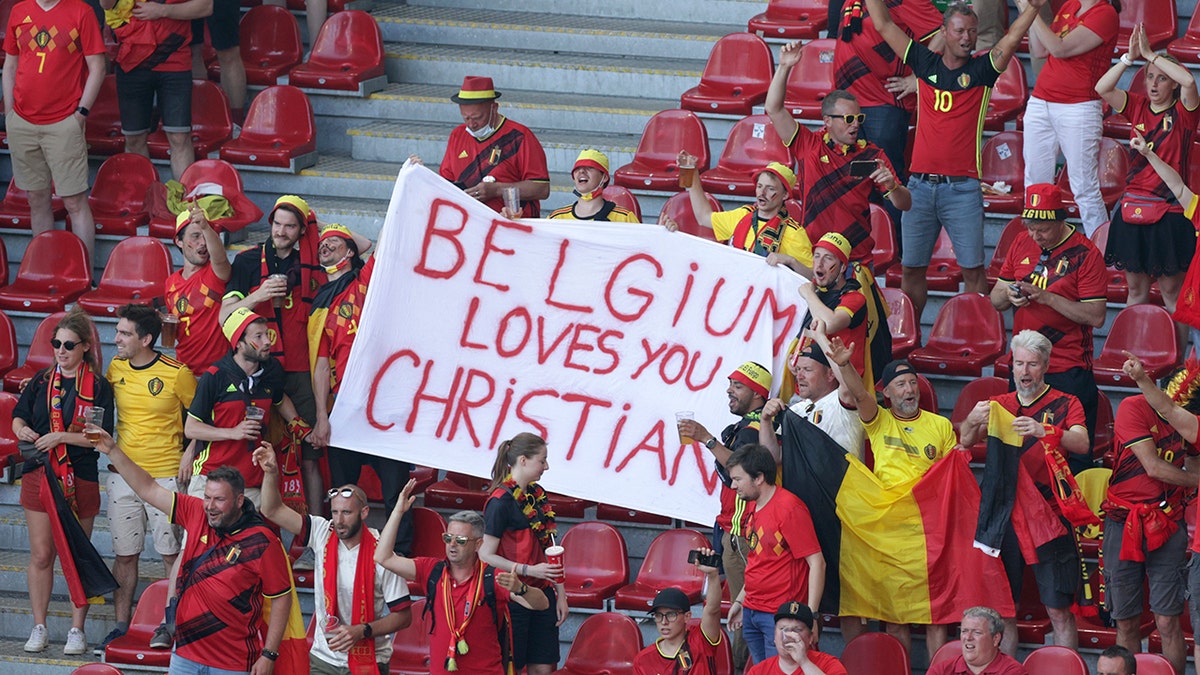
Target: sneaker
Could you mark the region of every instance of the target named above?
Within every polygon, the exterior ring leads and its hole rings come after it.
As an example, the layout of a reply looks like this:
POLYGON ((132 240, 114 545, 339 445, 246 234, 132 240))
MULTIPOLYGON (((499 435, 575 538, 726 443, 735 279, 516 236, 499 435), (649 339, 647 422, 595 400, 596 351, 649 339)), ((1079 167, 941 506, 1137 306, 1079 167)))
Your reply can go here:
POLYGON ((65 646, 63 651, 64 655, 79 655, 84 654, 87 650, 87 643, 85 635, 83 631, 77 628, 71 628, 67 635, 65 646))
POLYGON ((125 635, 126 631, 119 628, 114 628, 96 647, 93 652, 97 656, 103 656, 107 645, 116 639, 125 635))
POLYGON ((24 647, 24 652, 40 652, 46 649, 48 642, 48 632, 46 628, 42 623, 34 626, 30 636, 24 647))
POLYGON ((150 648, 163 650, 172 648, 174 638, 173 633, 164 623, 159 625, 155 630, 150 640, 149 645, 150 648))

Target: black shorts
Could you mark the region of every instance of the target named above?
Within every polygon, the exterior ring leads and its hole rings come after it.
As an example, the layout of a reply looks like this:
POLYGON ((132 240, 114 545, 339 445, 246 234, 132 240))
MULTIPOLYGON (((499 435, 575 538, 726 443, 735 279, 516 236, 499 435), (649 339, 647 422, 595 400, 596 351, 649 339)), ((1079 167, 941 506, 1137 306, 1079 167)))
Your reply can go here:
MULTIPOLYGON (((1039 562, 1031 565, 1038 588, 1040 601, 1048 608, 1063 609, 1071 607, 1076 601, 1082 578, 1078 552, 1073 536, 1069 532, 1036 548, 1039 562)), ((1019 605, 1023 585, 1025 562, 1019 546, 1015 532, 1010 524, 1001 547, 1001 558, 1010 586, 1015 605, 1019 605)))
POLYGON ((518 672, 528 664, 558 664, 560 659, 559 638, 556 610, 556 594, 554 586, 543 589, 549 601, 549 608, 540 611, 530 610, 515 602, 510 603, 514 666, 518 672))
POLYGON ((1106 265, 1129 272, 1145 274, 1155 277, 1181 275, 1187 271, 1196 247, 1196 230, 1191 221, 1180 213, 1168 213, 1157 222, 1148 224, 1128 224, 1123 219, 1119 205, 1110 224, 1105 256, 1106 265))
POLYGON ((192 126, 191 108, 192 90, 192 71, 165 72, 155 71, 147 67, 140 67, 126 73, 118 64, 116 71, 119 110, 123 134, 128 136, 148 133, 151 129, 152 115, 156 101, 164 132, 190 133, 192 126))
POLYGON ((204 30, 206 25, 211 38, 211 45, 215 50, 220 51, 238 47, 240 43, 239 25, 241 17, 240 4, 239 0, 213 0, 213 11, 210 16, 192 21, 192 45, 202 44, 204 40, 204 30))

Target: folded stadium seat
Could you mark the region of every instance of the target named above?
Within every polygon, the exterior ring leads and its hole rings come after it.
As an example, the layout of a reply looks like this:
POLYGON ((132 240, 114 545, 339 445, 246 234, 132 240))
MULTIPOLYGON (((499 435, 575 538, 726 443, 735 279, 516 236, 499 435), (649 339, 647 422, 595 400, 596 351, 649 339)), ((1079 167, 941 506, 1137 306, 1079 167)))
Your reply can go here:
MULTIPOLYGON (((1128 166, 1128 149, 1123 145, 1112 138, 1101 138, 1098 172, 1100 180, 1100 188, 1106 211, 1111 211, 1125 191, 1128 166)), ((1068 171, 1065 165, 1057 177, 1056 182, 1062 191, 1064 204, 1070 217, 1079 217, 1079 212, 1070 189, 1068 171)))
POLYGON ((664 110, 652 116, 647 122, 632 161, 613 172, 613 184, 633 189, 655 190, 675 192, 679 190, 677 158, 681 148, 697 158, 697 174, 707 171, 710 161, 708 134, 703 121, 694 112, 685 110, 664 110))
MULTIPOLYGON (((929 290, 958 293, 962 277, 961 269, 958 265, 952 244, 947 232, 942 229, 937 240, 926 274, 929 290)), ((887 286, 900 288, 902 279, 902 266, 894 266, 887 271, 885 277, 887 286)))
POLYGON ((105 77, 95 103, 90 110, 85 127, 85 138, 90 155, 111 155, 125 152, 125 140, 120 121, 115 76, 110 74, 105 77))
MULTIPOLYGON (((1023 111, 1030 95, 1030 90, 1027 82, 1024 67, 1007 68, 999 77, 992 90, 985 115, 984 130, 1002 132, 1007 122, 1015 119, 1018 114, 1023 111)), ((1014 61, 1010 65, 1021 66, 1020 61, 1014 61)))
POLYGON ((1003 318, 992 305, 988 296, 976 293, 963 293, 948 300, 938 313, 925 346, 915 349, 908 358, 919 372, 943 375, 981 376, 983 367, 992 363, 1005 351, 1005 330, 1003 318))
POLYGON ((110 254, 109 259, 97 288, 83 294, 78 302, 91 316, 114 316, 118 307, 127 304, 151 304, 152 300, 165 295, 165 282, 173 271, 171 254, 160 240, 146 236, 133 236, 120 241, 110 254))
POLYGON ((1106 395, 1100 395, 1098 399, 1092 454, 1093 459, 1100 460, 1103 468, 1111 468, 1115 457, 1114 432, 1114 415, 1111 403, 1106 395))
MULTIPOLYGON (((1128 289, 1124 271, 1113 267, 1106 267, 1107 280, 1107 301, 1112 303, 1123 304, 1127 301, 1128 289)), ((1093 234, 1090 239, 1094 246, 1099 250, 1102 255, 1106 253, 1107 241, 1110 228, 1110 222, 1106 220, 1093 234)))
MULTIPOLYGON (((27 192, 17 186, 15 179, 9 181, 9 184, 4 199, 0 203, 0 227, 27 230, 31 228, 31 215, 27 192)), ((67 213, 66 208, 60 197, 56 194, 52 194, 51 204, 54 220, 65 220, 67 213)))
POLYGON ((884 632, 868 632, 857 636, 845 645, 840 659, 848 673, 870 673, 874 675, 909 675, 911 671, 908 653, 898 639, 884 632))
POLYGON ((774 70, 774 63, 771 50, 762 38, 751 33, 741 32, 723 36, 713 47, 698 85, 684 92, 680 99, 680 108, 701 112, 744 116, 752 114, 752 107, 763 104, 774 70))
POLYGON ((248 165, 260 170, 268 168, 282 168, 294 173, 315 164, 317 160, 316 137, 316 124, 311 104, 306 94, 298 88, 286 85, 275 85, 267 88, 255 96, 249 107, 240 136, 225 143, 220 150, 220 158, 236 165, 248 165))
POLYGON ((0 309, 17 311, 52 312, 63 310, 66 304, 74 301, 91 287, 91 268, 88 253, 82 241, 73 232, 62 230, 52 230, 33 237, 26 250, 16 277, 11 284, 0 288, 0 309))
MULTIPOLYGON (((1106 102, 1103 107, 1105 116, 1103 120, 1103 136, 1121 140, 1128 140, 1131 136, 1131 123, 1125 115, 1116 113, 1106 102)), ((1146 69, 1144 65, 1134 73, 1128 89, 1129 93, 1134 93, 1146 96, 1145 77, 1146 69)))
POLYGON ((1200 13, 1194 13, 1183 35, 1169 44, 1166 51, 1184 63, 1200 63, 1200 13))
MULTIPOLYGON (((329 0, 327 9, 330 14, 346 11, 346 9, 354 0, 329 0)), ((306 7, 305 0, 287 0, 287 8, 293 12, 302 13, 306 11, 306 7)))
MULTIPOLYGON (((395 633, 393 641, 393 650, 389 665, 389 675, 424 675, 430 673, 429 621, 424 612, 427 600, 423 598, 413 602, 411 606, 412 619, 409 625, 395 633)), ((417 596, 425 593, 424 589, 409 588, 417 596)), ((444 551, 438 557, 444 557, 444 551)))
POLYGON ((938 649, 930 660, 930 667, 938 663, 945 661, 952 661, 962 654, 962 644, 960 640, 951 640, 938 649))
MULTIPOLYGON (((204 159, 232 138, 233 124, 229 101, 226 95, 217 83, 207 80, 193 80, 192 97, 192 136, 196 159, 204 159)), ((147 143, 151 158, 163 160, 169 159, 170 153, 169 143, 165 132, 160 128, 149 133, 147 143)))
POLYGON ((151 184, 159 181, 158 171, 149 159, 141 155, 130 153, 121 153, 109 157, 99 168, 88 198, 97 233, 130 236, 135 235, 138 227, 149 224, 149 215, 144 204, 147 190, 151 184))
POLYGON ((992 259, 986 269, 987 281, 989 288, 995 286, 1007 257, 1007 253, 1013 242, 1021 233, 1026 231, 1023 220, 1020 216, 1016 216, 1007 223, 1002 231, 993 253, 992 259))
POLYGON ((827 93, 835 88, 833 55, 836 40, 824 38, 811 40, 802 47, 798 63, 789 74, 784 104, 785 108, 795 117, 803 120, 818 121, 822 120, 821 109, 822 101, 827 93))
MULTIPOLYGON (((978 402, 987 400, 994 396, 1008 392, 1008 382, 1004 378, 994 377, 982 377, 970 381, 964 386, 955 402, 950 418, 952 425, 957 430, 978 402)), ((985 462, 987 442, 985 438, 969 448, 973 462, 985 462)))
POLYGON ((380 503, 384 501, 381 484, 378 475, 373 468, 367 465, 363 465, 360 470, 360 475, 357 483, 366 495, 369 502, 380 503))
MULTIPOLYGON (((1086 615, 1081 607, 1075 610, 1078 630, 1079 648, 1103 650, 1116 644, 1116 627, 1105 625, 1098 616, 1086 615)), ((1148 590, 1143 587, 1143 611, 1138 623, 1139 641, 1146 639, 1155 625, 1153 614, 1149 610, 1148 590)), ((1099 592, 1101 582, 1100 573, 1097 569, 1091 575, 1086 585, 1090 592, 1090 598, 1098 604, 1099 592)), ((1033 669, 1029 669, 1030 675, 1036 675, 1033 669)))
MULTIPOLYGON (((716 241, 714 231, 709 227, 699 225, 692 208, 688 192, 680 192, 667 200, 660 213, 660 223, 663 222, 664 217, 668 217, 677 223, 679 231, 711 241, 716 241)), ((714 212, 724 211, 723 207, 717 199, 711 195, 707 195, 708 201, 714 212)))
POLYGON ((1031 566, 1026 566, 1023 575, 1022 590, 1016 611, 1018 638, 1018 643, 1040 645, 1045 644, 1046 636, 1052 632, 1051 623, 1044 605, 1041 601, 1035 577, 1031 566))
POLYGON ((163 579, 152 583, 143 592, 137 603, 133 613, 128 632, 109 643, 105 649, 104 660, 107 664, 143 668, 167 669, 171 656, 171 651, 151 649, 148 644, 154 632, 163 620, 167 597, 168 580, 163 579))
POLYGON ((1093 365, 1094 374, 1097 385, 1135 387, 1134 382, 1121 370, 1126 358, 1123 352, 1128 351, 1138 354, 1150 378, 1157 380, 1179 365, 1182 359, 1182 352, 1170 314, 1164 308, 1153 305, 1142 304, 1127 306, 1118 313, 1093 365))
POLYGON ((633 522, 647 524, 669 525, 673 522, 669 517, 602 503, 597 505, 597 518, 604 521, 633 522))
POLYGON ((1175 675, 1174 669, 1170 662, 1163 656, 1159 654, 1149 653, 1136 653, 1134 656, 1136 663, 1138 675, 1175 675))
MULTIPOLYGON (((212 226, 219 232, 234 232, 260 220, 264 213, 245 194, 241 177, 236 168, 224 160, 216 159, 202 159, 195 162, 184 171, 180 181, 189 193, 198 186, 208 183, 219 185, 222 190, 221 194, 228 200, 234 212, 232 216, 211 221, 212 226)), ((175 221, 173 217, 169 221, 151 220, 149 231, 151 236, 166 239, 173 239, 175 234, 175 221)))
POLYGON ((632 673, 634 659, 643 646, 642 633, 636 622, 628 616, 613 612, 605 612, 591 615, 580 625, 561 669, 555 670, 553 675, 595 675, 603 673, 632 673))
POLYGON ((489 493, 487 489, 490 484, 490 480, 453 472, 447 472, 446 478, 431 485, 425 490, 424 503, 429 508, 465 509, 482 511, 489 493))
MULTIPOLYGON (((1180 616, 1181 626, 1183 631, 1186 648, 1190 655, 1194 647, 1194 630, 1190 618, 1190 611, 1187 600, 1185 603, 1184 609, 1180 616)), ((1156 627, 1151 633, 1148 639, 1148 652, 1158 654, 1162 653, 1162 636, 1156 627)), ((1187 510, 1188 513, 1194 513, 1195 509, 1190 506, 1187 510)), ((1189 532, 1189 541, 1191 536, 1189 532)))
POLYGON ((906 358, 913 350, 920 346, 921 338, 921 329, 915 317, 915 309, 911 300, 900 288, 891 288, 885 287, 880 289, 883 297, 889 308, 888 324, 892 335, 892 355, 894 359, 906 358))
POLYGON ((634 582, 617 590, 614 605, 617 610, 625 610, 639 613, 648 611, 657 592, 668 587, 677 587, 688 596, 692 604, 699 603, 705 578, 694 565, 687 562, 688 551, 709 546, 706 537, 695 530, 685 529, 673 529, 658 535, 650 545, 634 582))
POLYGON ((289 84, 303 88, 319 89, 323 91, 348 91, 364 96, 383 88, 386 84, 383 41, 380 29, 374 18, 366 12, 351 10, 330 15, 322 27, 314 43, 308 61, 295 67, 289 75, 289 84))
POLYGON ((603 522, 589 521, 573 525, 562 538, 561 542, 564 549, 565 587, 569 605, 574 608, 603 609, 607 600, 614 597, 617 590, 628 584, 630 572, 626 542, 617 529, 603 522))
MULTIPOLYGON (((1064 647, 1053 645, 1046 645, 1033 650, 1025 659, 1023 664, 1029 675, 1088 675, 1089 671, 1087 665, 1079 654, 1074 650, 1064 647)), ((1081 635, 1081 647, 1083 645, 1081 635)))
POLYGON ((815 0, 769 0, 766 11, 751 18, 748 22, 747 32, 760 34, 765 37, 810 40, 818 38, 821 31, 826 29, 828 20, 828 4, 815 0))
POLYGON ((296 569, 295 562, 304 554, 307 547, 302 545, 298 537, 293 539, 287 551, 287 555, 289 563, 292 567, 292 573, 297 588, 313 589, 316 577, 312 569, 296 569))
POLYGON ((444 518, 438 512, 426 507, 412 507, 414 535, 412 557, 420 556, 442 558, 445 554, 445 545, 441 537, 448 527, 444 518))
POLYGON ((984 193, 985 210, 989 213, 1000 214, 1021 214, 1024 203, 1024 184, 1023 133, 1019 131, 1002 131, 987 140, 981 150, 981 182, 992 184, 1002 180, 1013 189, 1007 195, 984 193))
POLYGON ((281 6, 261 5, 251 9, 243 15, 239 26, 240 50, 245 69, 248 84, 267 86, 276 84, 279 79, 302 61, 303 49, 298 23, 293 15, 281 6))
POLYGON ((636 197, 630 190, 625 187, 617 185, 609 185, 602 191, 602 197, 633 213, 637 220, 641 222, 642 216, 640 205, 636 197))
MULTIPOLYGON (((65 311, 58 311, 46 317, 37 327, 31 341, 24 363, 19 367, 13 369, 4 375, 4 391, 18 392, 22 381, 32 377, 40 370, 51 366, 54 362, 53 350, 49 342, 54 336, 56 324, 65 316, 65 311)), ((105 363, 102 357, 102 343, 97 329, 93 326, 92 343, 101 363, 105 363)))
MULTIPOLYGON (((1103 520, 1104 513, 1101 507, 1106 496, 1109 481, 1112 474, 1112 469, 1096 467, 1079 472, 1076 476, 1076 481, 1089 508, 1099 517, 1103 520)), ((1092 525, 1083 529, 1082 536, 1077 537, 1081 555, 1088 559, 1098 559, 1101 552, 1101 526, 1092 525)))
POLYGON ((874 276, 884 276, 891 267, 898 262, 896 234, 892 220, 888 213, 882 206, 872 203, 870 207, 870 222, 872 237, 875 243, 872 253, 874 268, 874 276))
POLYGON ((584 518, 586 509, 595 505, 595 502, 568 496, 560 493, 547 492, 548 497, 558 517, 577 518, 584 518))
MULTIPOLYGON (((18 440, 10 424, 0 424, 0 473, 6 466, 8 456, 19 456, 18 440)), ((19 399, 16 394, 8 392, 0 392, 0 419, 11 421, 13 411, 19 399)))
POLYGON ((1169 45, 1177 36, 1177 9, 1175 0, 1123 0, 1119 19, 1120 23, 1116 45, 1114 49, 1114 56, 1124 53, 1135 25, 1143 25, 1152 50, 1161 50, 1169 45))
POLYGON ((438 470, 429 467, 413 466, 410 471, 410 478, 417 480, 416 485, 414 490, 414 494, 420 494, 424 492, 427 487, 437 480, 438 470))
POLYGON ((715 194, 731 194, 749 197, 755 196, 756 174, 771 162, 779 162, 790 167, 791 158, 787 148, 783 145, 770 120, 766 115, 751 115, 737 122, 730 133, 716 167, 700 174, 700 181, 706 191, 715 194))

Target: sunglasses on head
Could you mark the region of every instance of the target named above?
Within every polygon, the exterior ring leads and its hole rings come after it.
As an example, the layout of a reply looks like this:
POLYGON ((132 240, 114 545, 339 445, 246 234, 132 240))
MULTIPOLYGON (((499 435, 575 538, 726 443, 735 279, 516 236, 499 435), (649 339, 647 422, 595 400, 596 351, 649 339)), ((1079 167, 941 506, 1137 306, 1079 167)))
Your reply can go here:
POLYGON ((837 114, 827 115, 830 117, 841 120, 848 124, 858 123, 860 126, 864 122, 866 117, 864 113, 859 113, 857 114, 837 114))
POLYGON ((449 544, 453 542, 461 546, 466 544, 474 538, 463 535, 452 535, 448 533, 443 533, 442 536, 444 543, 449 544))
POLYGON ((329 490, 327 494, 329 499, 339 496, 346 498, 354 497, 354 491, 349 488, 334 488, 329 490))
POLYGON ((56 338, 52 338, 50 343, 54 349, 64 348, 68 351, 73 351, 84 343, 83 342, 69 341, 61 341, 56 338))

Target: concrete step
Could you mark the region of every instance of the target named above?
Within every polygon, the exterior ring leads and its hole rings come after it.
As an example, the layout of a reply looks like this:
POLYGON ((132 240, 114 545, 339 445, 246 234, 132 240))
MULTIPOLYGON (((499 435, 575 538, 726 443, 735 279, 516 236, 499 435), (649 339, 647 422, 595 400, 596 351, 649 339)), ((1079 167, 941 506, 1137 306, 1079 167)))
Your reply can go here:
POLYGON ((65 641, 65 631, 60 635, 51 633, 51 642, 47 650, 39 654, 29 654, 22 650, 32 625, 26 628, 24 636, 0 638, 0 669, 8 675, 72 675, 75 669, 87 663, 99 661, 91 652, 78 656, 66 656, 62 654, 62 646, 65 641))
MULTIPOLYGON (((680 18, 680 7, 666 3, 648 3, 637 0, 542 0, 536 4, 538 9, 544 12, 587 17, 636 17, 647 20, 676 21, 680 18)), ((693 0, 687 4, 687 18, 693 22, 725 25, 731 30, 745 30, 746 20, 763 11, 764 5, 760 0, 693 0)), ((455 8, 472 8, 480 6, 471 0, 420 0, 408 3, 426 7, 455 8)), ((520 0, 495 0, 488 5, 493 9, 508 11, 527 11, 530 3, 520 0)))

